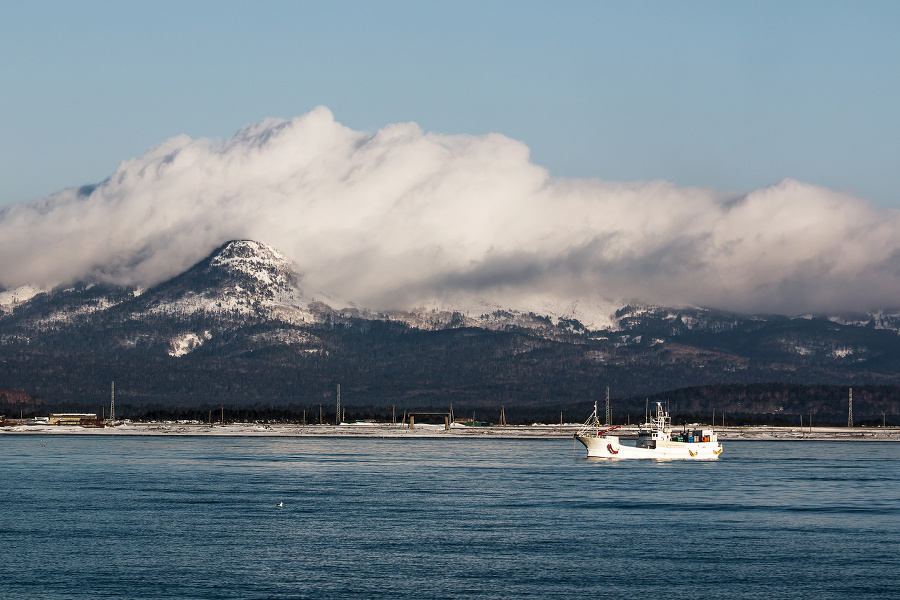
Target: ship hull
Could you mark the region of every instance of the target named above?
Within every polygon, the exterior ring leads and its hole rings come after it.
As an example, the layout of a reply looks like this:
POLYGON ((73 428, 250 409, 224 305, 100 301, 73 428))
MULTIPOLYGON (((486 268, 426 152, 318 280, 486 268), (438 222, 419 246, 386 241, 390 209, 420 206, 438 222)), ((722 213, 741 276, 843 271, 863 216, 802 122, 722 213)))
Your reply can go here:
POLYGON ((660 440, 655 442, 654 447, 644 447, 621 444, 617 436, 604 436, 576 435, 575 438, 587 448, 587 458, 630 459, 674 459, 703 460, 718 459, 723 447, 717 442, 683 442, 660 440))

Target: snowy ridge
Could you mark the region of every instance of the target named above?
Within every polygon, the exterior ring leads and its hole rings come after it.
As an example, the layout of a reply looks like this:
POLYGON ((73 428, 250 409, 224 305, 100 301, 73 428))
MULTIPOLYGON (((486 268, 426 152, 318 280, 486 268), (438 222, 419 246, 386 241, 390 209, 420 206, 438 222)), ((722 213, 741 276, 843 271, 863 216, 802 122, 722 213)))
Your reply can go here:
POLYGON ((75 322, 79 319, 93 314, 102 312, 120 304, 120 303, 109 298, 101 297, 99 298, 87 300, 77 307, 73 309, 68 309, 58 310, 42 318, 35 320, 33 323, 36 328, 40 329, 63 324, 71 324, 75 322))
POLYGON ((843 325, 866 327, 870 326, 876 329, 881 329, 894 331, 900 333, 900 313, 894 312, 878 311, 862 315, 846 316, 833 316, 828 318, 833 322, 843 325))
POLYGON ((29 301, 37 295, 49 291, 39 286, 32 284, 27 284, 14 289, 0 292, 0 311, 5 312, 10 312, 18 306, 23 304, 29 301))
POLYGON ((430 330, 462 326, 496 330, 511 326, 539 329, 558 330, 562 329, 613 330, 619 328, 613 314, 621 304, 610 301, 587 302, 576 300, 556 300, 545 298, 531 298, 519 302, 514 306, 505 305, 480 298, 453 298, 442 300, 436 300, 407 311, 389 311, 384 314, 388 319, 406 323, 414 328, 430 330))
MULTIPOLYGON (((452 293, 413 308, 370 309, 335 300, 323 294, 308 294, 300 286, 301 276, 292 260, 275 248, 253 240, 235 240, 226 243, 186 272, 149 290, 94 287, 90 284, 48 292, 35 284, 0 292, 0 317, 9 318, 21 314, 31 330, 63 327, 116 311, 116 317, 136 320, 182 320, 210 316, 227 328, 238 328, 259 320, 298 326, 321 324, 333 319, 391 320, 423 331, 465 327, 499 331, 513 328, 529 330, 542 337, 553 338, 575 334, 600 339, 615 331, 628 343, 643 340, 629 332, 653 322, 661 335, 678 335, 690 331, 722 333, 765 322, 769 317, 723 313, 694 306, 669 307, 600 299, 577 299, 539 296, 511 299, 490 299, 462 293, 452 293), (49 294, 31 313, 27 308, 38 295, 49 294)), ((795 355, 816 354, 851 360, 868 352, 864 345, 797 342, 788 339, 779 341, 783 349, 795 355)), ((189 325, 165 336, 170 356, 184 356, 200 347, 217 333, 189 325)), ((829 317, 835 324, 900 332, 900 312, 880 312, 871 314, 829 317)), ((321 349, 321 341, 287 334, 253 341, 262 344, 280 344, 307 349, 321 349)), ((30 335, 25 329, 15 335, 30 335)))

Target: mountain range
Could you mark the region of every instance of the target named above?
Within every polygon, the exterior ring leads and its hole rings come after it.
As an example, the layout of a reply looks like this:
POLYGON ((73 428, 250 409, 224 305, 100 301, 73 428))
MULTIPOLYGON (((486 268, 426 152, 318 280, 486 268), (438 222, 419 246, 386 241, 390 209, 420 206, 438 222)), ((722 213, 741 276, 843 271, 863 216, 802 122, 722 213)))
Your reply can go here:
MULTIPOLYGON (((816 397, 821 414, 841 414, 847 386, 857 387, 859 414, 895 413, 894 386, 900 385, 900 313, 807 316, 745 315, 697 307, 669 307, 635 304, 610 305, 606 314, 585 324, 571 306, 546 308, 544 312, 480 303, 456 306, 439 302, 411 310, 376 310, 307 290, 292 261, 276 249, 251 239, 227 242, 190 269, 147 290, 92 281, 47 289, 32 284, 0 292, 0 388, 23 391, 53 407, 92 407, 108 402, 109 381, 115 381, 120 400, 137 407, 226 405, 331 406, 337 383, 342 386, 344 403, 351 406, 416 408, 446 405, 495 409, 502 405, 536 413, 563 407, 586 407, 610 388, 620 411, 641 411, 644 397, 662 394, 678 398, 685 410, 705 413, 711 403, 731 412, 774 414, 784 412, 790 386, 825 386, 816 397), (687 387, 706 403, 672 392, 687 387)), ((808 410, 811 400, 795 411, 808 410)))

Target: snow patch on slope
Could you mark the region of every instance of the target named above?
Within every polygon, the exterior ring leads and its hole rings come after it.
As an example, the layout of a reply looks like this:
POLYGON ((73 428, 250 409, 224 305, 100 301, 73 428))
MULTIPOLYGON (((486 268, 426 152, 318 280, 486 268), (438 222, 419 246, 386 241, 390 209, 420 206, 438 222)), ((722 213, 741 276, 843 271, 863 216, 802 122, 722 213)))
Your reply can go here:
POLYGON ((210 340, 213 337, 209 331, 205 331, 199 334, 191 332, 185 333, 175 337, 170 340, 170 347, 168 354, 174 357, 181 357, 197 349, 206 341, 210 340))
POLYGON ((830 354, 831 357, 841 359, 851 357, 855 352, 853 348, 845 347, 840 347, 832 350, 830 354))
POLYGON ((262 346, 292 346, 298 349, 298 351, 308 353, 313 353, 321 351, 324 346, 323 341, 318 337, 303 331, 284 329, 279 329, 254 335, 248 338, 253 342, 262 346))

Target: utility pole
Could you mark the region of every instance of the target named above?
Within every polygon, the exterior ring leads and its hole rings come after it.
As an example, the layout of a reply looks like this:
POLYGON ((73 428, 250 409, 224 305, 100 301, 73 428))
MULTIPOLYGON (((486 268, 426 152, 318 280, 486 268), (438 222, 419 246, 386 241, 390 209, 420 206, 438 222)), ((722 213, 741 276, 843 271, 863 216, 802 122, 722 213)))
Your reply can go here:
POLYGON ((849 390, 848 416, 848 428, 852 428, 853 426, 852 400, 852 386, 849 390))
POLYGON ((340 388, 340 384, 337 384, 337 391, 336 420, 335 425, 341 425, 341 403, 340 388))

